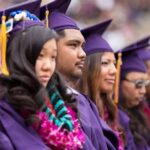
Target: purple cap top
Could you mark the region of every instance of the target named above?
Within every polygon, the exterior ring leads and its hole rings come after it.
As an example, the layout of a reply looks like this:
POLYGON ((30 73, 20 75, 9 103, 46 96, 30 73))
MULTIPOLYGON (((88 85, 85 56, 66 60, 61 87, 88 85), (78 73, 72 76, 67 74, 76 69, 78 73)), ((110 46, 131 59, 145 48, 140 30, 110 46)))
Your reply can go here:
POLYGON ((53 29, 57 31, 67 29, 73 29, 80 30, 79 28, 73 19, 69 17, 62 13, 57 12, 53 12, 53 14, 52 12, 49 18, 49 26, 53 29))
POLYGON ((50 14, 55 11, 60 12, 65 14, 68 8, 71 1, 72 0, 56 0, 54 1, 49 3, 45 5, 40 8, 40 17, 38 17, 42 20, 46 19, 45 18, 45 14, 46 10, 50 10, 49 11, 50 14))
POLYGON ((128 72, 141 72, 146 73, 147 71, 146 67, 143 61, 139 58, 137 53, 135 52, 131 53, 130 55, 124 56, 122 58, 121 73, 122 74, 124 74, 128 72))
POLYGON ((123 63, 121 67, 121 74, 124 74, 128 72, 134 72, 134 71, 138 72, 142 72, 146 73, 147 69, 146 71, 146 67, 143 60, 140 57, 139 53, 140 51, 144 51, 145 48, 149 46, 149 43, 145 42, 147 43, 136 44, 135 46, 135 44, 128 46, 122 50, 122 61, 123 63))
POLYGON ((18 31, 23 31, 28 28, 32 26, 38 25, 43 26, 45 25, 40 21, 26 20, 23 21, 21 21, 16 24, 13 29, 10 33, 10 39, 12 39, 18 31))
MULTIPOLYGON (((40 8, 41 0, 32 0, 25 2, 15 5, 4 10, 0 10, 0 16, 4 15, 3 14, 7 17, 9 17, 10 13, 14 11, 21 10, 26 10, 33 14, 36 14, 34 15, 39 16, 40 8)), ((1 23, 1 18, 0 20, 0 25, 1 23)))
POLYGON ((85 29, 81 30, 82 33, 85 38, 86 41, 84 51, 85 49, 86 54, 89 55, 94 53, 103 52, 113 52, 113 50, 106 40, 102 37, 103 32, 104 33, 111 22, 113 20, 108 20, 106 21, 105 21, 101 23, 97 24, 93 26, 91 26, 85 29))
POLYGON ((71 1, 72 0, 56 0, 52 2, 41 7, 40 10, 40 18, 41 20, 45 19, 45 14, 46 10, 49 10, 50 15, 49 16, 49 27, 57 31, 59 30, 70 29, 75 29, 80 30, 79 28, 73 19, 66 15, 65 14, 68 8, 71 1))
POLYGON ((145 49, 140 50, 137 52, 140 58, 144 61, 150 60, 150 49, 147 48, 145 49))
POLYGON ((150 45, 150 36, 148 36, 139 40, 134 43, 133 43, 126 47, 126 49, 134 47, 136 48, 136 47, 141 45, 145 45, 149 43, 150 45))

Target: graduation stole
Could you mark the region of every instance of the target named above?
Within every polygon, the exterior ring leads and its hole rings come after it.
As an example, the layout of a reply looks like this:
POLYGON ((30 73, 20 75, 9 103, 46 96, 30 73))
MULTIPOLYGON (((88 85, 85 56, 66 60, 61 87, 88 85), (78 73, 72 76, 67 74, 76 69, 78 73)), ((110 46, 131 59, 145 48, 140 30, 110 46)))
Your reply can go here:
POLYGON ((59 149, 59 150, 63 149, 70 150, 76 150, 83 147, 84 139, 84 137, 78 120, 75 113, 71 108, 72 107, 67 107, 66 108, 65 103, 60 94, 55 84, 54 83, 50 83, 47 88, 49 96, 46 101, 47 107, 45 111, 46 112, 40 112, 38 115, 38 116, 40 120, 40 128, 38 132, 39 133, 41 137, 50 148, 59 149))

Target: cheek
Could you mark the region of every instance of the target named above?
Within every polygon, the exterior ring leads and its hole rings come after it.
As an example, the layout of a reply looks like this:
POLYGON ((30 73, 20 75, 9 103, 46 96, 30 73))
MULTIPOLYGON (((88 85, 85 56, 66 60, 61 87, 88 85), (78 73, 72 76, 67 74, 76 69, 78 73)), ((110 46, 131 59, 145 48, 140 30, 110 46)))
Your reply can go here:
POLYGON ((41 66, 41 62, 40 61, 36 61, 35 66, 35 71, 36 75, 38 75, 40 71, 41 66))
POLYGON ((56 61, 52 61, 54 62, 51 62, 51 76, 54 72, 56 67, 56 61))
POLYGON ((122 83, 124 84, 121 85, 121 89, 123 94, 125 98, 130 99, 131 99, 131 94, 132 96, 133 97, 134 97, 136 93, 135 87, 131 86, 133 85, 129 86, 129 84, 122 83))
POLYGON ((101 67, 101 69, 100 76, 104 79, 108 74, 108 68, 106 67, 101 67))

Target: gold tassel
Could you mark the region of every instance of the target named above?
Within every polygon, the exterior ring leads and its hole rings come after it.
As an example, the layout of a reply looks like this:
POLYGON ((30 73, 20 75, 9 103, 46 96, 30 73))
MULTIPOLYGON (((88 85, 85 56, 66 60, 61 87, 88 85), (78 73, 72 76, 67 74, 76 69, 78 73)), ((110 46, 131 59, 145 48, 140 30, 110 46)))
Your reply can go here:
POLYGON ((114 91, 115 89, 114 94, 114 102, 117 106, 118 103, 119 95, 119 89, 120 75, 120 70, 122 62, 121 57, 122 57, 122 53, 120 51, 118 54, 117 64, 116 69, 117 69, 116 73, 115 84, 114 91))
POLYGON ((1 58, 2 54, 1 55, 2 51, 1 49, 2 47, 2 42, 1 29, 0 30, 0 74, 3 72, 1 71, 2 65, 2 56, 1 58))
POLYGON ((49 10, 46 10, 45 14, 46 18, 46 25, 47 29, 49 26, 49 22, 48 18, 49 14, 49 10))
POLYGON ((7 42, 6 44, 7 40, 6 27, 5 19, 6 21, 6 16, 2 16, 2 20, 1 31, 1 52, 2 50, 1 55, 1 60, 2 58, 1 63, 2 61, 1 71, 3 74, 8 76, 9 74, 7 69, 6 60, 6 46, 7 42))

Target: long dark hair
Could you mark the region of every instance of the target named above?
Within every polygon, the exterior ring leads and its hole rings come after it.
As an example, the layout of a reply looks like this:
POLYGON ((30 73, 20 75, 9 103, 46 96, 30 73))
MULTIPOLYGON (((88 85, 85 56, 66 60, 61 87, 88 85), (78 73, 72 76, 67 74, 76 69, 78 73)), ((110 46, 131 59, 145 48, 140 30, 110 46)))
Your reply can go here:
POLYGON ((8 46, 7 53, 7 66, 10 74, 9 77, 0 76, 1 89, 4 89, 0 97, 7 97, 8 102, 9 102, 16 111, 22 114, 22 113, 26 115, 25 118, 26 119, 28 123, 33 122, 34 119, 36 119, 35 115, 36 111, 42 109, 43 106, 44 108, 45 102, 46 91, 45 89, 39 82, 36 76, 35 71, 35 63, 37 58, 41 51, 44 44, 49 40, 55 38, 55 35, 52 30, 48 29, 43 26, 36 25, 28 28, 22 32, 20 32, 16 33, 16 34, 11 41, 8 46))
MULTIPOLYGON (((141 107, 142 102, 138 105, 131 108, 127 108, 125 104, 126 100, 123 94, 122 95, 122 91, 120 87, 119 104, 119 106, 121 110, 122 110, 129 116, 130 120, 129 125, 134 138, 135 142, 139 144, 147 144, 147 142, 150 146, 150 128, 147 118, 145 114, 141 109, 142 105, 141 107)), ((121 83, 124 80, 128 73, 127 71, 126 73, 122 73, 121 78, 121 83)))
POLYGON ((104 114, 104 109, 107 105, 108 115, 109 115, 108 122, 110 126, 116 119, 117 115, 117 109, 114 103, 113 102, 111 95, 105 94, 100 92, 100 88, 99 88, 101 83, 100 83, 101 63, 101 59, 104 53, 102 52, 100 53, 98 53, 87 56, 85 63, 84 69, 83 70, 83 74, 79 82, 78 87, 79 91, 80 91, 90 97, 90 98, 96 105, 98 109, 99 113, 99 114, 102 118, 104 114))
MULTIPOLYGON (((74 95, 71 90, 67 86, 60 73, 58 71, 56 72, 52 75, 52 77, 47 86, 47 88, 49 92, 50 95, 50 92, 55 92, 59 93, 58 97, 59 95, 58 100, 60 98, 63 99, 66 105, 67 106, 71 107, 73 109, 77 116, 75 117, 79 117, 79 115, 77 107, 77 101, 74 96, 74 95), (53 89, 50 90, 49 86, 50 84, 54 84, 55 86, 55 91, 54 89, 52 90, 53 89)), ((56 96, 55 102, 56 100, 57 102, 57 98, 56 96)))

